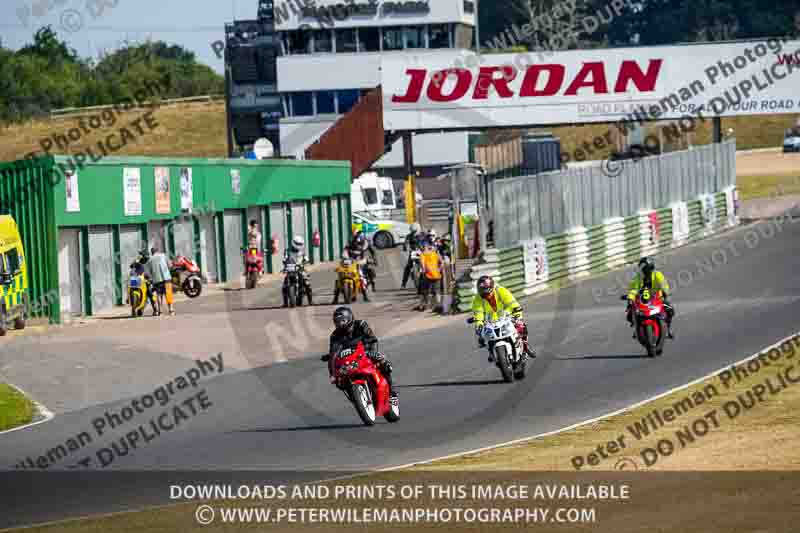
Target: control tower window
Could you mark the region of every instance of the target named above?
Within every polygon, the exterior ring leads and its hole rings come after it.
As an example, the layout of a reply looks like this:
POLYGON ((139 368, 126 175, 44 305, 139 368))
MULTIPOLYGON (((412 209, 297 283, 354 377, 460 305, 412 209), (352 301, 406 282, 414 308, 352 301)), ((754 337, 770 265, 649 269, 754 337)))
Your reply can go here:
POLYGON ((357 52, 357 35, 355 29, 339 29, 335 30, 336 42, 336 52, 341 53, 353 53, 357 52))
POLYGON ((383 29, 383 51, 394 51, 403 49, 403 27, 387 27, 383 29))
POLYGON ((376 52, 380 51, 380 32, 379 28, 373 28, 361 28, 358 30, 359 42, 360 42, 359 49, 362 52, 376 52))
POLYGON ((405 28, 405 48, 410 49, 425 48, 425 44, 426 26, 410 26, 405 28))
POLYGON ((333 43, 331 30, 322 29, 314 31, 314 53, 328 53, 333 52, 333 43))
POLYGON ((451 36, 450 38, 451 26, 448 24, 436 24, 430 26, 429 48, 434 49, 450 48, 451 36))
POLYGON ((311 37, 311 32, 307 30, 297 30, 288 32, 289 36, 289 53, 293 55, 296 54, 306 54, 310 53, 311 37))

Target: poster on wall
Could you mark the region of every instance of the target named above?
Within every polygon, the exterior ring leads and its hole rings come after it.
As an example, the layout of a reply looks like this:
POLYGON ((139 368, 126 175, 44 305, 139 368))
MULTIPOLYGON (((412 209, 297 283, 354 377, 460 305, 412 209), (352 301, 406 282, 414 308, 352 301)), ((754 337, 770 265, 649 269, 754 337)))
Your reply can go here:
POLYGON ((714 195, 707 194, 701 196, 701 200, 703 208, 704 223, 707 229, 711 229, 717 220, 716 200, 714 195))
POLYGON ((541 237, 531 240, 523 241, 523 253, 525 269, 525 282, 528 286, 538 283, 546 282, 549 277, 549 268, 546 250, 546 240, 541 237))
POLYGON ((657 212, 651 212, 648 216, 649 221, 650 235, 650 245, 657 245, 660 240, 660 222, 659 217, 657 212))
POLYGON ((673 235, 672 235, 674 243, 682 245, 689 236, 690 231, 689 222, 688 207, 686 203, 681 202, 672 205, 673 235))
POLYGON ((240 195, 240 171, 234 168, 231 172, 231 179, 232 195, 240 195))
POLYGON ((124 201, 124 212, 125 216, 140 216, 142 213, 141 190, 141 177, 139 168, 124 168, 123 173, 124 201))
POLYGON ((77 171, 71 170, 67 170, 65 174, 66 204, 66 212, 79 212, 80 210, 78 182, 78 176, 77 171))
POLYGON ((170 181, 169 168, 165 167, 156 167, 154 171, 156 202, 156 213, 161 214, 167 214, 171 212, 170 199, 170 181))
POLYGON ((192 204, 193 200, 192 193, 192 169, 188 167, 183 167, 180 171, 180 185, 181 205, 181 209, 189 210, 192 209, 192 204))

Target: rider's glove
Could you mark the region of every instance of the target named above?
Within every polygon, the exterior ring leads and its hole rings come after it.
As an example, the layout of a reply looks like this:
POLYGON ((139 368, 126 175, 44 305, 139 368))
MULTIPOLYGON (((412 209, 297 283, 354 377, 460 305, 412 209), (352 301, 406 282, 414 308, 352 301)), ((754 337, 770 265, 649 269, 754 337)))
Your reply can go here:
POLYGON ((326 362, 328 362, 330 359, 330 354, 326 354, 321 357, 321 361, 326 362))

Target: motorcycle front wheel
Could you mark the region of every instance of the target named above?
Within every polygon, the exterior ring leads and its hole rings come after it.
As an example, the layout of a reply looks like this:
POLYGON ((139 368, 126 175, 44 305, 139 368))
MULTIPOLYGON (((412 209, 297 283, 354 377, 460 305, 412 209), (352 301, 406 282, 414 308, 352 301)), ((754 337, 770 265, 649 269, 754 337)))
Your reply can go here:
POLYGON ((499 368, 504 381, 507 383, 512 383, 514 378, 512 369, 510 364, 508 358, 505 347, 499 347, 495 349, 495 357, 497 365, 499 368))
POLYGON ((644 328, 645 328, 645 345, 647 352, 648 357, 652 358, 656 356, 656 348, 657 340, 651 324, 647 324, 644 328))
POLYGON ((192 298, 196 298, 201 294, 202 290, 202 284, 200 279, 196 276, 192 276, 187 278, 182 285, 182 289, 184 293, 187 297, 192 298))
POLYGON ((364 424, 368 426, 374 426, 376 418, 375 408, 372 400, 372 396, 371 392, 367 386, 363 384, 351 384, 351 394, 354 400, 354 405, 359 416, 364 424))
POLYGON ((296 288, 294 284, 290 284, 287 288, 287 294, 288 304, 290 308, 294 308, 297 303, 297 292, 296 288))

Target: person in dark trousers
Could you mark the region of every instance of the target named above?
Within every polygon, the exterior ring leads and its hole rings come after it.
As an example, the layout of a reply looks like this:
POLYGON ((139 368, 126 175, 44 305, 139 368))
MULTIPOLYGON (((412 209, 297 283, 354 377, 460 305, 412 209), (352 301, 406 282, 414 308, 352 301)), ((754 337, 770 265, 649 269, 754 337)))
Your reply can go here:
POLYGON ((403 246, 403 250, 408 252, 407 261, 404 270, 401 288, 405 289, 411 274, 413 267, 413 262, 411 258, 411 252, 417 251, 421 251, 423 235, 421 233, 419 224, 415 223, 411 225, 409 234, 406 237, 403 246))
POLYGON ((356 320, 350 308, 342 306, 336 309, 333 316, 333 320, 335 328, 330 337, 329 352, 320 359, 329 363, 329 372, 333 380, 333 363, 331 358, 344 346, 353 346, 360 340, 363 344, 367 355, 378 368, 389 384, 391 398, 392 402, 397 402, 397 394, 394 388, 392 377, 392 366, 385 356, 378 352, 378 340, 367 322, 363 320, 356 320))

